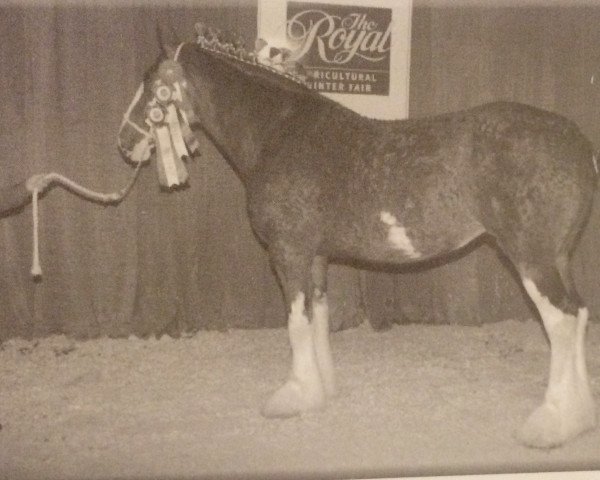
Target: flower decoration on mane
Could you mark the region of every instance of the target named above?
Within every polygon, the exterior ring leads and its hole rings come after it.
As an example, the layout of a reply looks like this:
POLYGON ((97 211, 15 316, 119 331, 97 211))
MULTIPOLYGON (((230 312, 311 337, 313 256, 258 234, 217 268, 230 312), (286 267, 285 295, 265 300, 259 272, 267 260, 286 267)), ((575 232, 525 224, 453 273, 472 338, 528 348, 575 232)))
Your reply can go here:
POLYGON ((244 43, 240 36, 228 34, 218 29, 207 26, 202 23, 196 23, 195 28, 197 36, 196 43, 205 49, 231 57, 241 62, 259 66, 271 72, 304 85, 306 80, 306 75, 300 63, 295 60, 292 51, 286 48, 279 48, 270 45, 263 39, 256 39, 254 51, 248 51, 245 47, 244 43))

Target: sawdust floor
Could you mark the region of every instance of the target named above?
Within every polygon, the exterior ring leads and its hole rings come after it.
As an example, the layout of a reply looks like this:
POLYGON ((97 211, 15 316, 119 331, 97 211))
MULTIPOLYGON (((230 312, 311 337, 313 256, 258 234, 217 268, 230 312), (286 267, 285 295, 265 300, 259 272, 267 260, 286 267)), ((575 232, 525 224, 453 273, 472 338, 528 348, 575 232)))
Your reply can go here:
MULTIPOLYGON (((544 395, 548 364, 548 349, 539 323, 506 321, 482 327, 401 325, 379 334, 366 325, 331 336, 341 394, 324 411, 286 420, 266 420, 258 414, 263 400, 286 376, 290 364, 286 330, 201 332, 190 338, 153 340, 127 339, 102 339, 78 342, 60 336, 35 341, 11 340, 0 346, 0 478, 213 478, 217 476, 252 477, 312 476, 363 477, 438 474, 600 469, 600 431, 592 432, 559 449, 547 451, 525 449, 513 441, 513 432, 544 395)), ((595 396, 600 398, 600 324, 593 324, 588 332, 588 364, 595 396)))

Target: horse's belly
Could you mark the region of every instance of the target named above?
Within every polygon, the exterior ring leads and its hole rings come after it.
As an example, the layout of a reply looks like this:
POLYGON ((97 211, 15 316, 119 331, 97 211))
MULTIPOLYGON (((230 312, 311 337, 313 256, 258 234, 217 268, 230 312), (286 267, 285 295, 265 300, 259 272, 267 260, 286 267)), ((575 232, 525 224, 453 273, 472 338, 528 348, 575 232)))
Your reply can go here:
POLYGON ((477 223, 464 219, 460 220, 456 219, 454 223, 421 222, 420 224, 404 223, 392 213, 387 211, 383 211, 379 213, 377 221, 367 224, 363 222, 354 222, 344 226, 340 226, 327 236, 324 253, 331 257, 338 257, 370 263, 389 263, 393 264, 420 261, 451 252, 463 246, 483 233, 484 229, 477 223))

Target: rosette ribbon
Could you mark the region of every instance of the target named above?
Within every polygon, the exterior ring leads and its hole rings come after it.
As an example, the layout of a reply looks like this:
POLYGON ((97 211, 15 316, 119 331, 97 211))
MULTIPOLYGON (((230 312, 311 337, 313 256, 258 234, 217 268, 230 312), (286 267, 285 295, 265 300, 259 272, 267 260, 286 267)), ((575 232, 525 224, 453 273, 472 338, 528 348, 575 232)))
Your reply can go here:
POLYGON ((199 144, 190 127, 190 123, 194 121, 194 114, 185 91, 186 83, 181 66, 175 60, 166 60, 159 66, 158 77, 153 87, 153 99, 148 103, 146 111, 146 122, 150 127, 150 132, 155 143, 158 178, 161 186, 168 188, 185 184, 189 177, 184 161, 198 152, 199 144))

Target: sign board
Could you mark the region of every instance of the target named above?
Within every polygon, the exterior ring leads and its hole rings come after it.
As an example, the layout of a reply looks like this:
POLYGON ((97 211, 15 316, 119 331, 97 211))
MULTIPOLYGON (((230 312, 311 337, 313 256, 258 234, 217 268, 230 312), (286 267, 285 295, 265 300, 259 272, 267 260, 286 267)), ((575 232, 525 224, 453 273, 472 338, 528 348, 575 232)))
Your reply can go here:
POLYGON ((307 73, 309 87, 368 117, 386 119, 407 118, 408 109, 412 0, 258 0, 258 36, 273 46, 290 48, 307 73))

